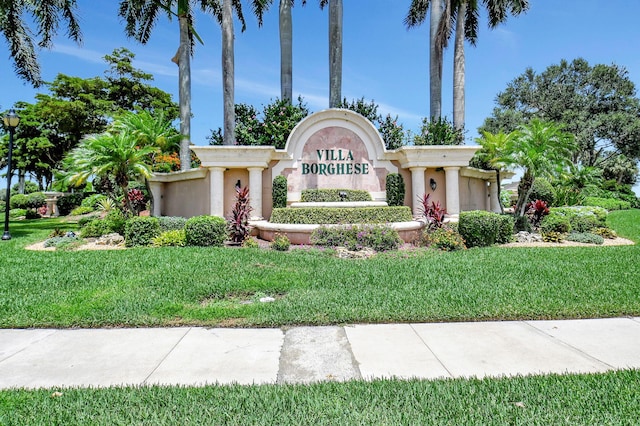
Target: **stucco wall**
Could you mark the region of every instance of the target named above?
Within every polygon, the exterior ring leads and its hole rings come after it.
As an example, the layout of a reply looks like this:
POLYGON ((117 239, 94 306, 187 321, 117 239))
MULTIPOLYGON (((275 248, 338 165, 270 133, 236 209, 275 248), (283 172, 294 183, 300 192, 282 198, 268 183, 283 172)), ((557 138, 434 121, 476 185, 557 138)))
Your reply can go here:
POLYGON ((209 214, 210 206, 210 184, 209 173, 203 178, 164 183, 162 200, 161 215, 166 216, 175 216, 190 217, 209 214))
POLYGON ((488 210, 488 193, 486 183, 484 180, 478 178, 466 177, 460 177, 459 183, 460 205, 461 211, 482 210, 488 210))

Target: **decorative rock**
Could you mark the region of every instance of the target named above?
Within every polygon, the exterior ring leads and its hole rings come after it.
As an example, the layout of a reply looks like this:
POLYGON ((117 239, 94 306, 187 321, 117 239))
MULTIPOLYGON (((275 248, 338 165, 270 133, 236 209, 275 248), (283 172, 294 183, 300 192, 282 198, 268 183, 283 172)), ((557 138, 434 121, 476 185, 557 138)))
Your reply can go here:
POLYGON ((351 251, 343 247, 336 247, 337 257, 341 258, 364 259, 369 258, 376 254, 374 250, 366 247, 361 250, 357 251, 351 251))
POLYGON ((105 235, 104 235, 99 238, 96 242, 97 245, 105 245, 116 246, 124 244, 124 237, 117 233, 113 233, 105 235))
POLYGON ((266 303, 273 302, 275 301, 275 298, 266 296, 268 297, 262 297, 258 300, 262 303, 266 303))
POLYGON ((527 231, 520 231, 515 235, 516 242, 523 243, 543 242, 542 236, 540 234, 525 232, 527 231))

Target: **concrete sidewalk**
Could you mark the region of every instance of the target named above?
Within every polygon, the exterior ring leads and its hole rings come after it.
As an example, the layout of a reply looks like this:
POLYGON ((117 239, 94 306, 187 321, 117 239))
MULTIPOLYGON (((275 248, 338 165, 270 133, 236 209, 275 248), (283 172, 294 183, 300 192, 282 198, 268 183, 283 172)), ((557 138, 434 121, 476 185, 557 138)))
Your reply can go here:
POLYGON ((282 329, 175 328, 58 330, 54 329, 0 330, 0 388, 23 387, 27 388, 81 386, 150 385, 200 385, 218 383, 306 383, 329 380, 368 379, 386 377, 434 379, 452 377, 519 375, 574 372, 599 372, 615 369, 640 368, 640 317, 587 320, 365 325, 320 327, 297 327, 282 329))

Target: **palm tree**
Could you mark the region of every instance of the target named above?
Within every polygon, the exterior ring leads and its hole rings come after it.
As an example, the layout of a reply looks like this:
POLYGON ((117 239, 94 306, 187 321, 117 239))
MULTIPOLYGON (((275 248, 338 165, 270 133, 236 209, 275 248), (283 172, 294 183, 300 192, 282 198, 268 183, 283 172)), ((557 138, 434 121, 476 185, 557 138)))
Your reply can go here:
POLYGON ((291 10, 294 0, 280 0, 279 5, 279 34, 280 42, 281 64, 281 99, 289 104, 292 99, 292 15, 291 10))
POLYGON ((515 215, 524 217, 526 205, 533 188, 533 183, 536 177, 552 176, 571 164, 571 157, 575 144, 573 135, 563 132, 560 126, 550 122, 544 122, 534 118, 528 125, 520 126, 515 137, 510 139, 504 149, 503 161, 508 165, 515 165, 525 170, 518 189, 518 198, 515 209, 515 215))
POLYGON ((329 89, 329 108, 337 108, 342 102, 341 86, 342 88, 342 59, 343 25, 343 7, 342 0, 329 0, 329 72, 330 76, 329 89))
POLYGON ((159 149, 151 145, 142 147, 138 146, 138 140, 133 133, 120 131, 115 133, 109 132, 83 139, 67 156, 67 164, 71 164, 71 169, 65 180, 75 186, 85 183, 91 176, 106 177, 112 177, 121 190, 128 210, 134 212, 131 204, 127 197, 129 181, 138 178, 148 179, 152 174, 150 162, 151 155, 159 149))
POLYGON ((37 33, 42 38, 37 44, 39 48, 51 48, 52 40, 57 33, 61 20, 66 21, 68 37, 79 43, 82 37, 79 25, 75 15, 76 0, 13 0, 0 2, 0 30, 8 43, 15 70, 19 77, 37 87, 43 83, 32 36, 33 32, 37 33), (30 15, 29 21, 33 21, 37 31, 30 30, 24 19, 25 13, 30 15))
MULTIPOLYGON (((412 0, 409 11, 405 19, 405 24, 410 28, 421 24, 425 21, 428 8, 431 4, 430 27, 430 105, 432 118, 439 118, 441 113, 442 71, 442 53, 448 42, 455 26, 454 63, 453 106, 453 116, 454 126, 461 131, 464 127, 465 99, 464 95, 465 85, 465 64, 464 41, 466 40, 475 45, 477 38, 479 6, 477 0, 412 0)), ((529 6, 529 0, 481 0, 488 12, 489 27, 494 28, 507 19, 508 11, 514 16, 526 11, 529 6)))
MULTIPOLYGON (((483 148, 474 155, 474 160, 480 163, 482 168, 496 171, 496 178, 498 199, 500 199, 501 189, 501 171, 507 168, 508 159, 506 153, 506 148, 512 144, 513 139, 517 137, 517 132, 513 132, 506 134, 502 132, 495 134, 483 130, 481 138, 477 138, 476 142, 483 148)), ((502 214, 504 211, 501 202, 500 207, 502 214)))

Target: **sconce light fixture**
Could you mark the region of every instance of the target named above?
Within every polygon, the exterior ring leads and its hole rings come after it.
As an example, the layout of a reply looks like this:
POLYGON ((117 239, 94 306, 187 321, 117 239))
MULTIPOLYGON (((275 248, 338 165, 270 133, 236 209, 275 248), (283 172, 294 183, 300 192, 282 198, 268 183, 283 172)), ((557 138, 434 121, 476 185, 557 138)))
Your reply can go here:
POLYGON ((339 191, 339 195, 341 199, 341 201, 345 201, 347 197, 347 192, 345 191, 339 191))
POLYGON ((235 185, 236 190, 237 189, 241 188, 241 181, 242 180, 238 179, 235 185))
POLYGON ((437 187, 437 182, 432 178, 430 178, 430 186, 433 191, 435 191, 437 187))

